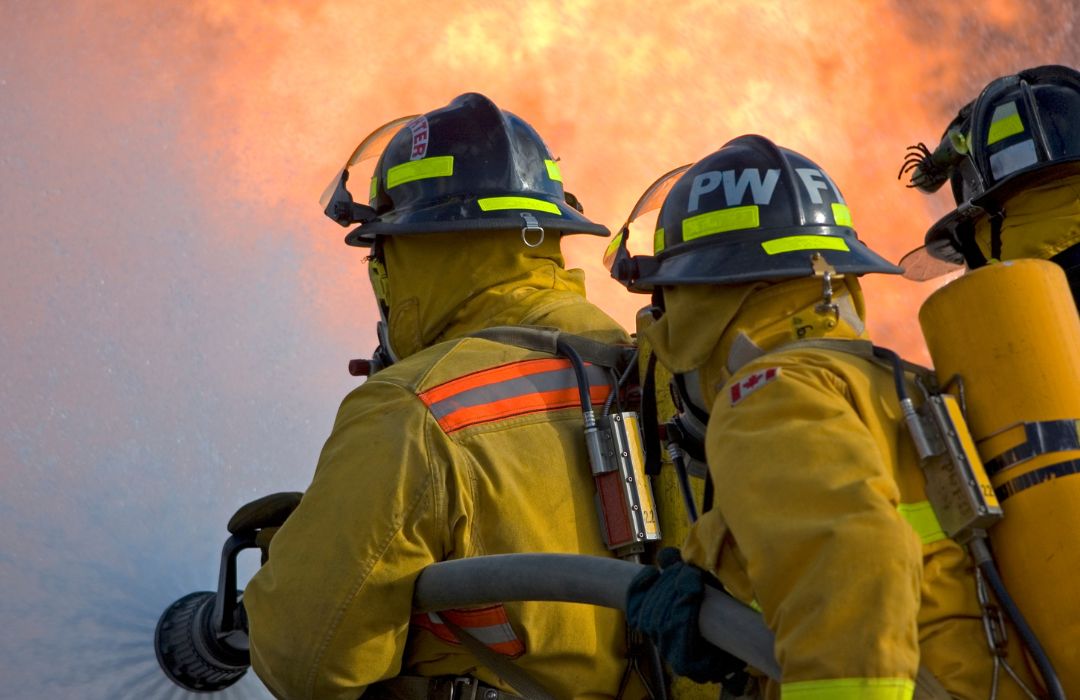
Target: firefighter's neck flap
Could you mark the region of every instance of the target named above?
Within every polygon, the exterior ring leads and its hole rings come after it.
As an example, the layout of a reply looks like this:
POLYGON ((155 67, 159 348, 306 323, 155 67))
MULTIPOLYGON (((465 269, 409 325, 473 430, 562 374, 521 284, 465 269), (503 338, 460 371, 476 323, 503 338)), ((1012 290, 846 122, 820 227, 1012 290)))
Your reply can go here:
POLYGON ((467 238, 455 233, 386 238, 382 247, 385 262, 388 309, 389 341, 397 357, 404 358, 436 342, 464 336, 492 325, 532 324, 551 308, 583 298, 585 290, 582 270, 566 270, 558 236, 547 237, 537 246, 528 246, 517 236, 502 231, 470 232, 467 238), (536 296, 542 294, 548 297, 538 305, 536 296))
POLYGON ((734 286, 689 285, 664 289, 665 315, 644 332, 661 362, 674 373, 683 374, 698 370, 702 394, 708 406, 714 401, 717 388, 743 365, 768 351, 801 339, 820 338, 865 338, 865 308, 861 288, 856 277, 849 275, 832 281, 831 305, 824 304, 821 280, 812 277, 773 284, 761 283, 734 286))
POLYGON ((978 220, 975 225, 975 242, 988 260, 1010 260, 1026 258, 1048 259, 1080 242, 1080 175, 1075 175, 1038 187, 1024 190, 1006 201, 1003 208, 1004 213, 997 245, 993 240, 993 228, 989 219, 978 220))

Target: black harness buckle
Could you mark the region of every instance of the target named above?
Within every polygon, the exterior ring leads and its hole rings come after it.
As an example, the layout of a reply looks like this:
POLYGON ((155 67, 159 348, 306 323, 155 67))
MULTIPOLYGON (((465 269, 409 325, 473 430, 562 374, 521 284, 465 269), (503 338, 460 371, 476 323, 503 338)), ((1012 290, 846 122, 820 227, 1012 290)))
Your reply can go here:
POLYGON ((451 682, 450 689, 449 700, 477 700, 480 683, 477 679, 470 676, 455 677, 451 682))

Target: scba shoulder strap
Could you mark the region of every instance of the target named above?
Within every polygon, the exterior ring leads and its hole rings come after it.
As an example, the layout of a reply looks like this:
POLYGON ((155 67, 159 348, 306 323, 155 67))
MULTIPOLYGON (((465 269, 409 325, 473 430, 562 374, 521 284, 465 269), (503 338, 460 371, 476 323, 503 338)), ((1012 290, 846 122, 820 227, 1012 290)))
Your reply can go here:
MULTIPOLYGON (((599 420, 606 426, 598 428, 587 398, 582 398, 586 443, 590 448, 590 464, 596 484, 601 530, 608 547, 618 556, 638 558, 645 551, 644 542, 660 539, 660 531, 655 521, 656 511, 649 481, 643 468, 646 459, 629 456, 640 453, 644 446, 637 432, 640 421, 632 412, 614 414, 609 425, 608 410, 628 386, 637 387, 637 347, 608 343, 564 332, 556 328, 532 326, 502 326, 485 329, 469 336, 567 358, 580 370, 579 385, 586 379, 583 363, 610 372, 613 385, 599 420), (608 436, 590 442, 590 434, 608 436), (624 459, 615 458, 616 453, 623 455, 624 459)), ((636 670, 650 697, 662 700, 667 699, 666 682, 658 657, 650 642, 630 639, 628 643, 628 667, 617 697, 622 697, 631 671, 636 670)), ((534 697, 536 693, 507 678, 510 683, 527 697, 534 697)), ((640 392, 630 391, 629 402, 634 405, 640 392)))
POLYGON ((637 351, 633 346, 606 343, 581 336, 568 333, 552 327, 520 325, 522 326, 495 326, 473 333, 469 337, 478 338, 554 355, 558 355, 557 344, 563 342, 573 348, 587 362, 620 372, 625 371, 633 361, 637 351))
MULTIPOLYGON (((893 352, 866 340, 817 338, 798 340, 775 349, 765 354, 771 354, 793 349, 803 348, 822 349, 840 352, 855 356, 892 371, 893 367, 892 361, 882 356, 881 351, 888 353, 893 352)), ((933 372, 928 368, 901 359, 900 363, 904 371, 918 377, 925 382, 928 388, 937 384, 933 372)))

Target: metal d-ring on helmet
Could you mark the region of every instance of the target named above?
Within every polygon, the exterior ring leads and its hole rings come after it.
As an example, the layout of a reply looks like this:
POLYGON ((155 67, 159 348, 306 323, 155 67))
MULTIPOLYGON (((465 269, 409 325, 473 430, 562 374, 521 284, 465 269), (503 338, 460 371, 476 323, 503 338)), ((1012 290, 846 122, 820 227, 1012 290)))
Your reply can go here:
POLYGON ((658 287, 688 284, 730 284, 761 280, 778 280, 817 275, 814 261, 824 256, 837 274, 900 273, 901 269, 869 249, 858 238, 851 224, 850 212, 838 188, 821 168, 805 157, 756 134, 738 137, 688 168, 675 169, 653 184, 639 202, 632 219, 654 201, 656 192, 667 192, 657 222, 653 256, 630 256, 626 249, 629 221, 606 255, 613 276, 633 291, 648 292, 658 287))
POLYGON ((447 106, 419 116, 402 118, 379 128, 359 146, 325 196, 327 216, 344 226, 361 224, 345 237, 349 245, 370 247, 376 236, 411 235, 454 231, 518 229, 533 246, 545 230, 562 234, 583 233, 606 236, 609 229, 584 217, 576 197, 564 191, 559 165, 535 130, 520 117, 500 109, 484 95, 469 93, 457 97, 447 106), (376 153, 385 144, 369 187, 369 206, 355 204, 346 184, 351 166, 376 153))
POLYGON ((949 125, 933 153, 924 144, 912 147, 900 173, 911 172, 910 186, 931 194, 949 180, 957 208, 932 226, 926 235, 925 246, 909 253, 901 263, 909 270, 906 276, 926 280, 963 264, 974 269, 987 264, 987 258, 974 241, 975 223, 989 219, 993 230, 991 247, 1000 248, 1000 220, 1003 202, 1023 189, 1035 187, 1080 172, 1080 73, 1066 66, 1050 65, 1032 68, 991 81, 976 99, 964 106, 949 125), (936 266, 929 258, 944 262, 936 266))

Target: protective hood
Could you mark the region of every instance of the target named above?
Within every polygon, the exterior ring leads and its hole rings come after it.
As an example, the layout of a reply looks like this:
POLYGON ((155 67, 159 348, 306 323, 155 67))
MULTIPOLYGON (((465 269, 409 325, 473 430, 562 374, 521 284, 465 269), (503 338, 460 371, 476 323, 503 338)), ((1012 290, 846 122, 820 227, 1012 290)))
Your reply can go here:
POLYGON ((726 330, 752 293, 769 286, 763 282, 754 284, 722 286, 718 285, 688 285, 663 289, 664 311, 662 317, 642 331, 660 362, 674 374, 688 373, 703 366, 713 354, 726 330))
POLYGON ((665 314, 644 332, 660 362, 673 373, 684 374, 697 369, 700 373, 702 397, 711 405, 719 388, 743 365, 764 353, 800 339, 819 338, 865 338, 865 306, 861 288, 855 276, 833 281, 834 292, 833 301, 839 311, 820 311, 816 308, 822 303, 822 282, 818 279, 801 279, 772 284, 762 283, 729 286, 691 285, 664 289, 665 314))
MULTIPOLYGON (((1080 175, 1074 175, 1024 190, 1003 201, 1000 237, 1000 250, 994 250, 991 219, 984 217, 973 222, 974 239, 979 251, 987 261, 1022 259, 1026 258, 1049 259, 1080 242, 1080 175)), ((957 236, 938 238, 907 254, 901 262, 905 278, 921 281, 932 279, 956 270, 966 262, 961 251, 962 244, 957 236)))
POLYGON ((1026 258, 1048 259, 1080 241, 1080 175, 1076 175, 1057 182, 1024 191, 1006 201, 1001 231, 1001 245, 1000 256, 992 255, 991 226, 988 220, 980 220, 975 227, 975 241, 987 259, 1012 260, 1026 258))
POLYGON ((483 328, 498 325, 527 324, 539 325, 545 315, 560 307, 581 302, 585 294, 583 271, 566 269, 558 236, 547 236, 537 247, 528 247, 521 239, 520 232, 485 231, 471 233, 466 239, 456 232, 415 237, 389 237, 384 242, 389 310, 389 335, 392 347, 399 358, 403 358, 437 342, 467 335, 483 328))

